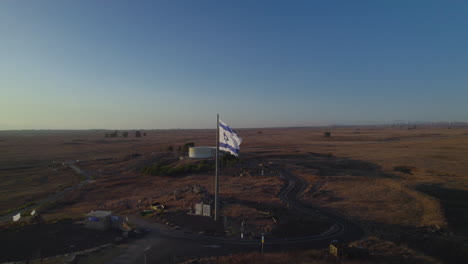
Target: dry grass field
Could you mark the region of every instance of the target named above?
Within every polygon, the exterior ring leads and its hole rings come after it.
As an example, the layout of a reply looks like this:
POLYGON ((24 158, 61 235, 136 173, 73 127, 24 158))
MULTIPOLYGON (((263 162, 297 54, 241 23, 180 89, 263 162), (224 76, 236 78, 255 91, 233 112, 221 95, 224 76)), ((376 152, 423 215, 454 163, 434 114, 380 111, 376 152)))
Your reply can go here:
MULTIPOLYGON (((257 219, 250 222, 253 231, 279 228, 271 219, 261 217, 265 211, 280 212, 285 206, 277 196, 284 183, 275 173, 260 175, 260 164, 272 164, 305 180, 309 185, 300 198, 305 202, 348 217, 362 226, 369 235, 377 236, 381 239, 401 243, 441 259, 458 259, 467 253, 468 217, 468 127, 411 127, 368 127, 294 128, 242 129, 237 130, 244 140, 241 147, 242 157, 249 170, 241 177, 242 169, 222 169, 220 177, 220 195, 223 202, 222 213, 237 222, 243 219, 257 219), (331 132, 331 137, 323 137, 326 131, 331 132), (431 241, 432 248, 426 245, 431 241)), ((197 146, 214 145, 215 130, 151 130, 146 132, 147 136, 137 139, 131 131, 128 138, 104 138, 105 131, 0 131, 0 213, 38 200, 65 187, 79 183, 83 178, 61 163, 71 160, 79 160, 78 166, 92 174, 94 181, 70 193, 43 212, 45 218, 79 218, 92 209, 107 209, 123 214, 135 214, 147 207, 149 203, 155 201, 165 204, 168 209, 162 221, 169 219, 176 224, 185 224, 178 215, 191 209, 196 201, 211 201, 214 188, 213 171, 174 177, 146 175, 141 170, 163 159, 176 159, 183 154, 176 151, 178 147, 193 141, 197 146), (195 185, 203 187, 201 193, 192 190, 195 185), (168 152, 168 146, 173 146, 174 151, 168 152)))

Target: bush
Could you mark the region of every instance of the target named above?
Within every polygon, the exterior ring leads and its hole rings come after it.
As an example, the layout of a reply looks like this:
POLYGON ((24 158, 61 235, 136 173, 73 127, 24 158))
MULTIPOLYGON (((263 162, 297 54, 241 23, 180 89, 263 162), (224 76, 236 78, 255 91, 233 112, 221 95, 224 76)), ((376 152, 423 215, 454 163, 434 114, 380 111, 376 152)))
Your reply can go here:
POLYGON ((189 143, 184 144, 183 148, 183 152, 189 152, 189 148, 192 147, 196 146, 195 145, 193 142, 189 142, 189 143))
POLYGON ((173 146, 171 145, 166 149, 170 152, 174 151, 173 150, 173 146))
POLYGON ((111 133, 110 132, 109 137, 113 138, 114 137, 118 137, 118 131, 115 131, 111 133))
POLYGON ((229 153, 224 153, 226 154, 222 156, 220 160, 222 165, 225 165, 232 166, 238 163, 241 160, 238 157, 233 155, 229 153))
POLYGON ((413 167, 402 165, 404 166, 396 166, 394 167, 394 171, 397 171, 408 174, 412 174, 412 169, 414 169, 413 167))
POLYGON ((140 137, 142 136, 140 131, 136 131, 135 133, 135 137, 139 138, 140 137))
POLYGON ((206 171, 210 169, 210 166, 207 164, 199 164, 197 168, 197 169, 199 172, 206 171))
POLYGON ((125 138, 129 137, 128 136, 128 132, 126 131, 122 133, 122 136, 125 138))
POLYGON ((324 137, 329 138, 331 137, 331 132, 324 132, 324 137))

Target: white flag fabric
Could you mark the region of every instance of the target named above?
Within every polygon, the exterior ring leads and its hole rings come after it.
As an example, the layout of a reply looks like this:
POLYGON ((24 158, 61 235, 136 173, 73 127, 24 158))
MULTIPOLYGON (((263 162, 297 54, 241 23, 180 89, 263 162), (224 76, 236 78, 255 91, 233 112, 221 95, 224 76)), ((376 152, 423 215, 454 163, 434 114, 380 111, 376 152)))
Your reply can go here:
POLYGON ((220 150, 228 152, 236 156, 238 156, 239 151, 240 149, 239 145, 241 144, 242 140, 242 138, 233 130, 226 124, 220 120, 219 123, 219 148, 220 150))
POLYGON ((21 213, 17 213, 19 214, 13 216, 13 221, 18 221, 21 217, 21 213))
POLYGON ((33 210, 30 215, 33 216, 35 215, 35 210, 33 210))

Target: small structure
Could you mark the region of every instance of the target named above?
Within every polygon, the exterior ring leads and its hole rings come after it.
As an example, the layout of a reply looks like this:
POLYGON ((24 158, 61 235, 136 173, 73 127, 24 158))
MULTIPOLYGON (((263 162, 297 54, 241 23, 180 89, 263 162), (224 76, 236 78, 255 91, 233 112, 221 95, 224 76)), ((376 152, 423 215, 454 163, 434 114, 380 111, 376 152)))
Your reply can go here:
POLYGON ((202 213, 203 216, 207 216, 210 217, 211 209, 210 210, 210 205, 206 204, 203 204, 203 208, 202 213))
POLYGON ((202 206, 204 206, 200 203, 196 203, 198 204, 195 204, 195 215, 202 215, 202 206))
POLYGON ((91 212, 87 214, 85 226, 87 228, 98 230, 105 231, 111 228, 111 218, 112 212, 110 211, 91 211, 91 212))
POLYGON ((163 213, 166 208, 164 205, 158 202, 153 202, 152 204, 151 202, 150 208, 156 212, 158 214, 159 214, 163 213))
POLYGON ((216 151, 216 147, 202 146, 198 146, 200 147, 190 147, 189 150, 189 158, 211 158, 215 156, 216 151))
POLYGON ((364 259, 368 258, 369 254, 369 253, 368 249, 356 246, 347 245, 349 246, 347 246, 339 243, 338 240, 334 240, 330 242, 329 250, 330 254, 334 256, 339 258, 343 257, 347 257, 349 259, 364 259))
POLYGON ((330 254, 337 257, 339 256, 338 251, 338 241, 336 240, 332 240, 330 244, 329 249, 330 254))
POLYGON ((209 204, 197 203, 195 205, 195 215, 207 216, 210 217, 211 213, 211 206, 209 204))

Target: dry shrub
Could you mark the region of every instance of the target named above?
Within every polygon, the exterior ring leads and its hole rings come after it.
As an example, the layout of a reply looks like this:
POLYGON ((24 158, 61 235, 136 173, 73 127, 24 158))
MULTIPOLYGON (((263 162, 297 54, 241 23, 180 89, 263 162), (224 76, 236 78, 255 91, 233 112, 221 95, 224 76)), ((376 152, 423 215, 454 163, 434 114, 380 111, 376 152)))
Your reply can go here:
POLYGON ((428 256, 422 254, 411 249, 406 246, 402 245, 397 245, 390 241, 382 240, 378 238, 374 237, 368 237, 368 238, 358 241, 351 243, 352 246, 357 246, 362 247, 368 249, 372 260, 377 263, 438 263, 438 261, 428 256))
POLYGON ((245 219, 254 219, 258 217, 262 217, 263 216, 260 212, 260 211, 254 208, 238 204, 234 204, 227 207, 223 209, 223 215, 234 218, 245 219))
POLYGON ((409 174, 413 174, 412 171, 414 168, 414 167, 403 165, 399 166, 395 166, 394 168, 394 171, 403 172, 401 173, 409 174))
POLYGON ((352 216, 359 220, 372 221, 389 224, 421 226, 438 225, 443 226, 445 222, 439 202, 434 198, 413 190, 400 181, 391 179, 367 178, 360 178, 359 181, 350 176, 344 176, 339 178, 335 177, 335 181, 322 186, 319 195, 303 197, 306 201, 317 205, 324 206, 338 210, 342 213, 352 216))

